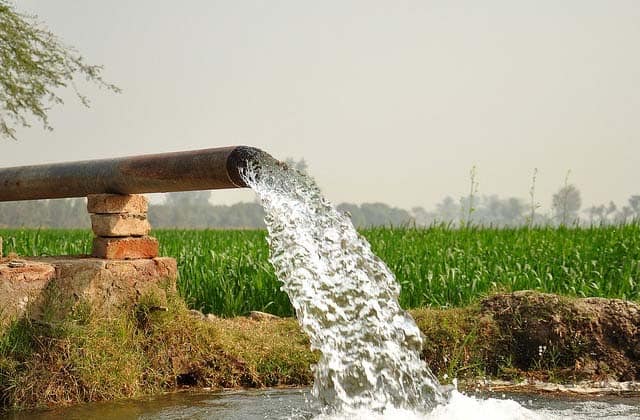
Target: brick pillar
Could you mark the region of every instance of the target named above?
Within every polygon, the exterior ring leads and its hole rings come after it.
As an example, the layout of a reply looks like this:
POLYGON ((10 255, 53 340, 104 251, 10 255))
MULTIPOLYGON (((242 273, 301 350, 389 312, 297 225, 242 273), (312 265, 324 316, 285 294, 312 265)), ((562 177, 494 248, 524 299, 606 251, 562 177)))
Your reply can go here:
POLYGON ((93 242, 93 257, 108 259, 129 259, 154 258, 158 256, 158 240, 147 235, 151 228, 147 219, 148 201, 143 195, 96 194, 88 196, 87 208, 91 216, 92 228, 95 235, 93 242))

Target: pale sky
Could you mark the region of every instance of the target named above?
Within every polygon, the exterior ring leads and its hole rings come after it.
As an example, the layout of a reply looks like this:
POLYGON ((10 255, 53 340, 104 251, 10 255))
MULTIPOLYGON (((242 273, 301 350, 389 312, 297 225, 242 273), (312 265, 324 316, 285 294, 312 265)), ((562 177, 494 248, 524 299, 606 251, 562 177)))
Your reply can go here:
MULTIPOLYGON (((620 205, 640 190, 640 1, 632 0, 338 1, 135 1, 19 0, 19 9, 37 14, 58 37, 77 48, 91 64, 104 64, 104 77, 124 90, 118 95, 79 85, 92 101, 92 108, 85 109, 68 93, 66 103, 49 113, 54 132, 44 132, 39 126, 19 131, 19 141, 0 141, 0 167, 245 144, 261 148, 278 158, 306 158, 310 171, 330 200, 360 203, 380 201, 408 209, 417 205, 430 209, 447 194, 457 198, 468 193, 470 167, 477 165, 479 193, 528 198, 533 168, 538 168, 537 199, 547 211, 551 196, 563 183, 567 170, 582 193, 583 207, 612 200, 620 205)), ((254 200, 251 192, 221 191, 213 195, 216 203, 254 200)))

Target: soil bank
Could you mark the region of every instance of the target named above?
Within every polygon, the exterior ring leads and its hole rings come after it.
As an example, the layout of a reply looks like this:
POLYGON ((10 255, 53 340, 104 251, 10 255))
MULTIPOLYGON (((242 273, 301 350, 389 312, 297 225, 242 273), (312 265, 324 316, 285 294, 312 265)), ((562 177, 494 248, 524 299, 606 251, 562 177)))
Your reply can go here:
MULTIPOLYGON (((0 410, 19 409, 136 397, 188 388, 233 388, 311 385, 313 378, 311 367, 319 355, 310 351, 308 340, 300 330, 295 319, 259 316, 224 319, 190 310, 178 296, 172 296, 167 302, 144 296, 136 307, 124 308, 118 316, 103 317, 87 305, 77 304, 62 321, 35 321, 25 317, 13 321, 0 331, 0 410)), ((420 309, 410 311, 426 337, 423 358, 444 384, 456 378, 471 388, 483 383, 504 384, 537 380, 570 386, 580 381, 640 381, 640 306, 632 302, 599 298, 575 299, 528 291, 490 296, 469 307, 454 309, 420 309)))

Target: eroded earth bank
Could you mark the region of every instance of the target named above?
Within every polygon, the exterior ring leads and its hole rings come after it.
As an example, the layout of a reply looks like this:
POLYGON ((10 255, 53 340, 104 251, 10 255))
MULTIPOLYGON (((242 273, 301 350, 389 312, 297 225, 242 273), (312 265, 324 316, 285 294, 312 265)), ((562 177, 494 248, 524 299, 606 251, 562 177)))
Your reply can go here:
MULTIPOLYGON (((224 319, 190 310, 177 296, 161 302, 152 297, 143 297, 140 303, 116 316, 104 317, 86 305, 77 305, 62 321, 35 321, 25 317, 5 325, 0 337, 0 403, 3 410, 135 397, 183 389, 292 386, 307 386, 313 379, 311 367, 318 355, 310 351, 308 340, 301 332, 295 319, 281 318, 255 313, 248 317, 224 319)), ((547 389, 569 389, 579 383, 589 387, 608 385, 610 389, 638 390, 634 381, 640 380, 640 306, 632 302, 598 298, 574 299, 527 291, 489 296, 471 307, 454 309, 420 309, 410 311, 427 339, 422 355, 441 382, 448 383, 457 377, 460 388, 530 386, 538 381, 558 385, 547 389)))

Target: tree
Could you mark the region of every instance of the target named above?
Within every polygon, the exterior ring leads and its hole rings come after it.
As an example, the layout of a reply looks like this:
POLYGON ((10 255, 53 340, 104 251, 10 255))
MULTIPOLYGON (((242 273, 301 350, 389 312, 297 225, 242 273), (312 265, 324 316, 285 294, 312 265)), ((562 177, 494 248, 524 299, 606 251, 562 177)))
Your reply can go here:
POLYGON ((415 221, 416 225, 424 226, 428 226, 434 222, 435 218, 434 214, 425 210, 422 206, 416 206, 411 209, 411 215, 415 221))
POLYGON ((552 207, 555 219, 562 225, 565 225, 569 222, 574 222, 578 220, 578 212, 581 206, 581 198, 579 190, 574 185, 565 183, 565 184, 552 198, 552 207))
POLYGON ((633 214, 633 210, 628 206, 623 206, 616 214, 614 220, 616 223, 620 223, 623 224, 628 222, 628 220, 632 218, 633 214))
POLYGON ((616 213, 617 209, 617 205, 612 201, 610 201, 605 211, 605 221, 608 221, 610 217, 616 213))
POLYGON ((640 195, 632 195, 628 200, 630 209, 632 210, 636 219, 640 219, 640 195))
POLYGON ((457 216, 460 212, 460 207, 451 196, 446 196, 441 203, 436 204, 436 212, 438 220, 447 223, 454 221, 457 216))
POLYGON ((503 204, 502 215, 503 223, 508 226, 516 226, 524 221, 524 217, 523 215, 526 209, 526 205, 523 200, 518 198, 512 197, 505 200, 503 204))
POLYGON ((17 12, 12 4, 5 0, 0 0, 0 137, 16 139, 16 126, 30 127, 29 118, 34 117, 42 123, 45 129, 50 130, 47 114, 52 105, 64 103, 56 91, 70 85, 83 105, 89 106, 89 100, 78 91, 75 81, 78 76, 82 76, 88 81, 114 92, 120 92, 119 88, 104 81, 101 76, 102 67, 86 64, 82 56, 74 49, 65 45, 32 16, 17 12))
POLYGON ((599 216, 601 220, 604 210, 604 206, 602 205, 599 206, 593 205, 583 211, 588 214, 589 218, 589 222, 592 226, 598 216, 599 216))
POLYGON ((165 194, 165 205, 179 207, 205 207, 209 205, 209 200, 211 196, 211 190, 200 190, 198 191, 170 192, 165 194))
POLYGON ((337 206, 337 210, 345 214, 350 218, 352 222, 355 227, 367 227, 367 221, 363 213, 360 208, 357 204, 347 203, 342 203, 337 206))
POLYGON ((6 202, 0 203, 0 226, 11 227, 36 227, 59 228, 86 228, 90 225, 89 216, 86 210, 86 203, 85 199, 75 198, 77 199, 58 199, 52 200, 30 201, 6 202))

